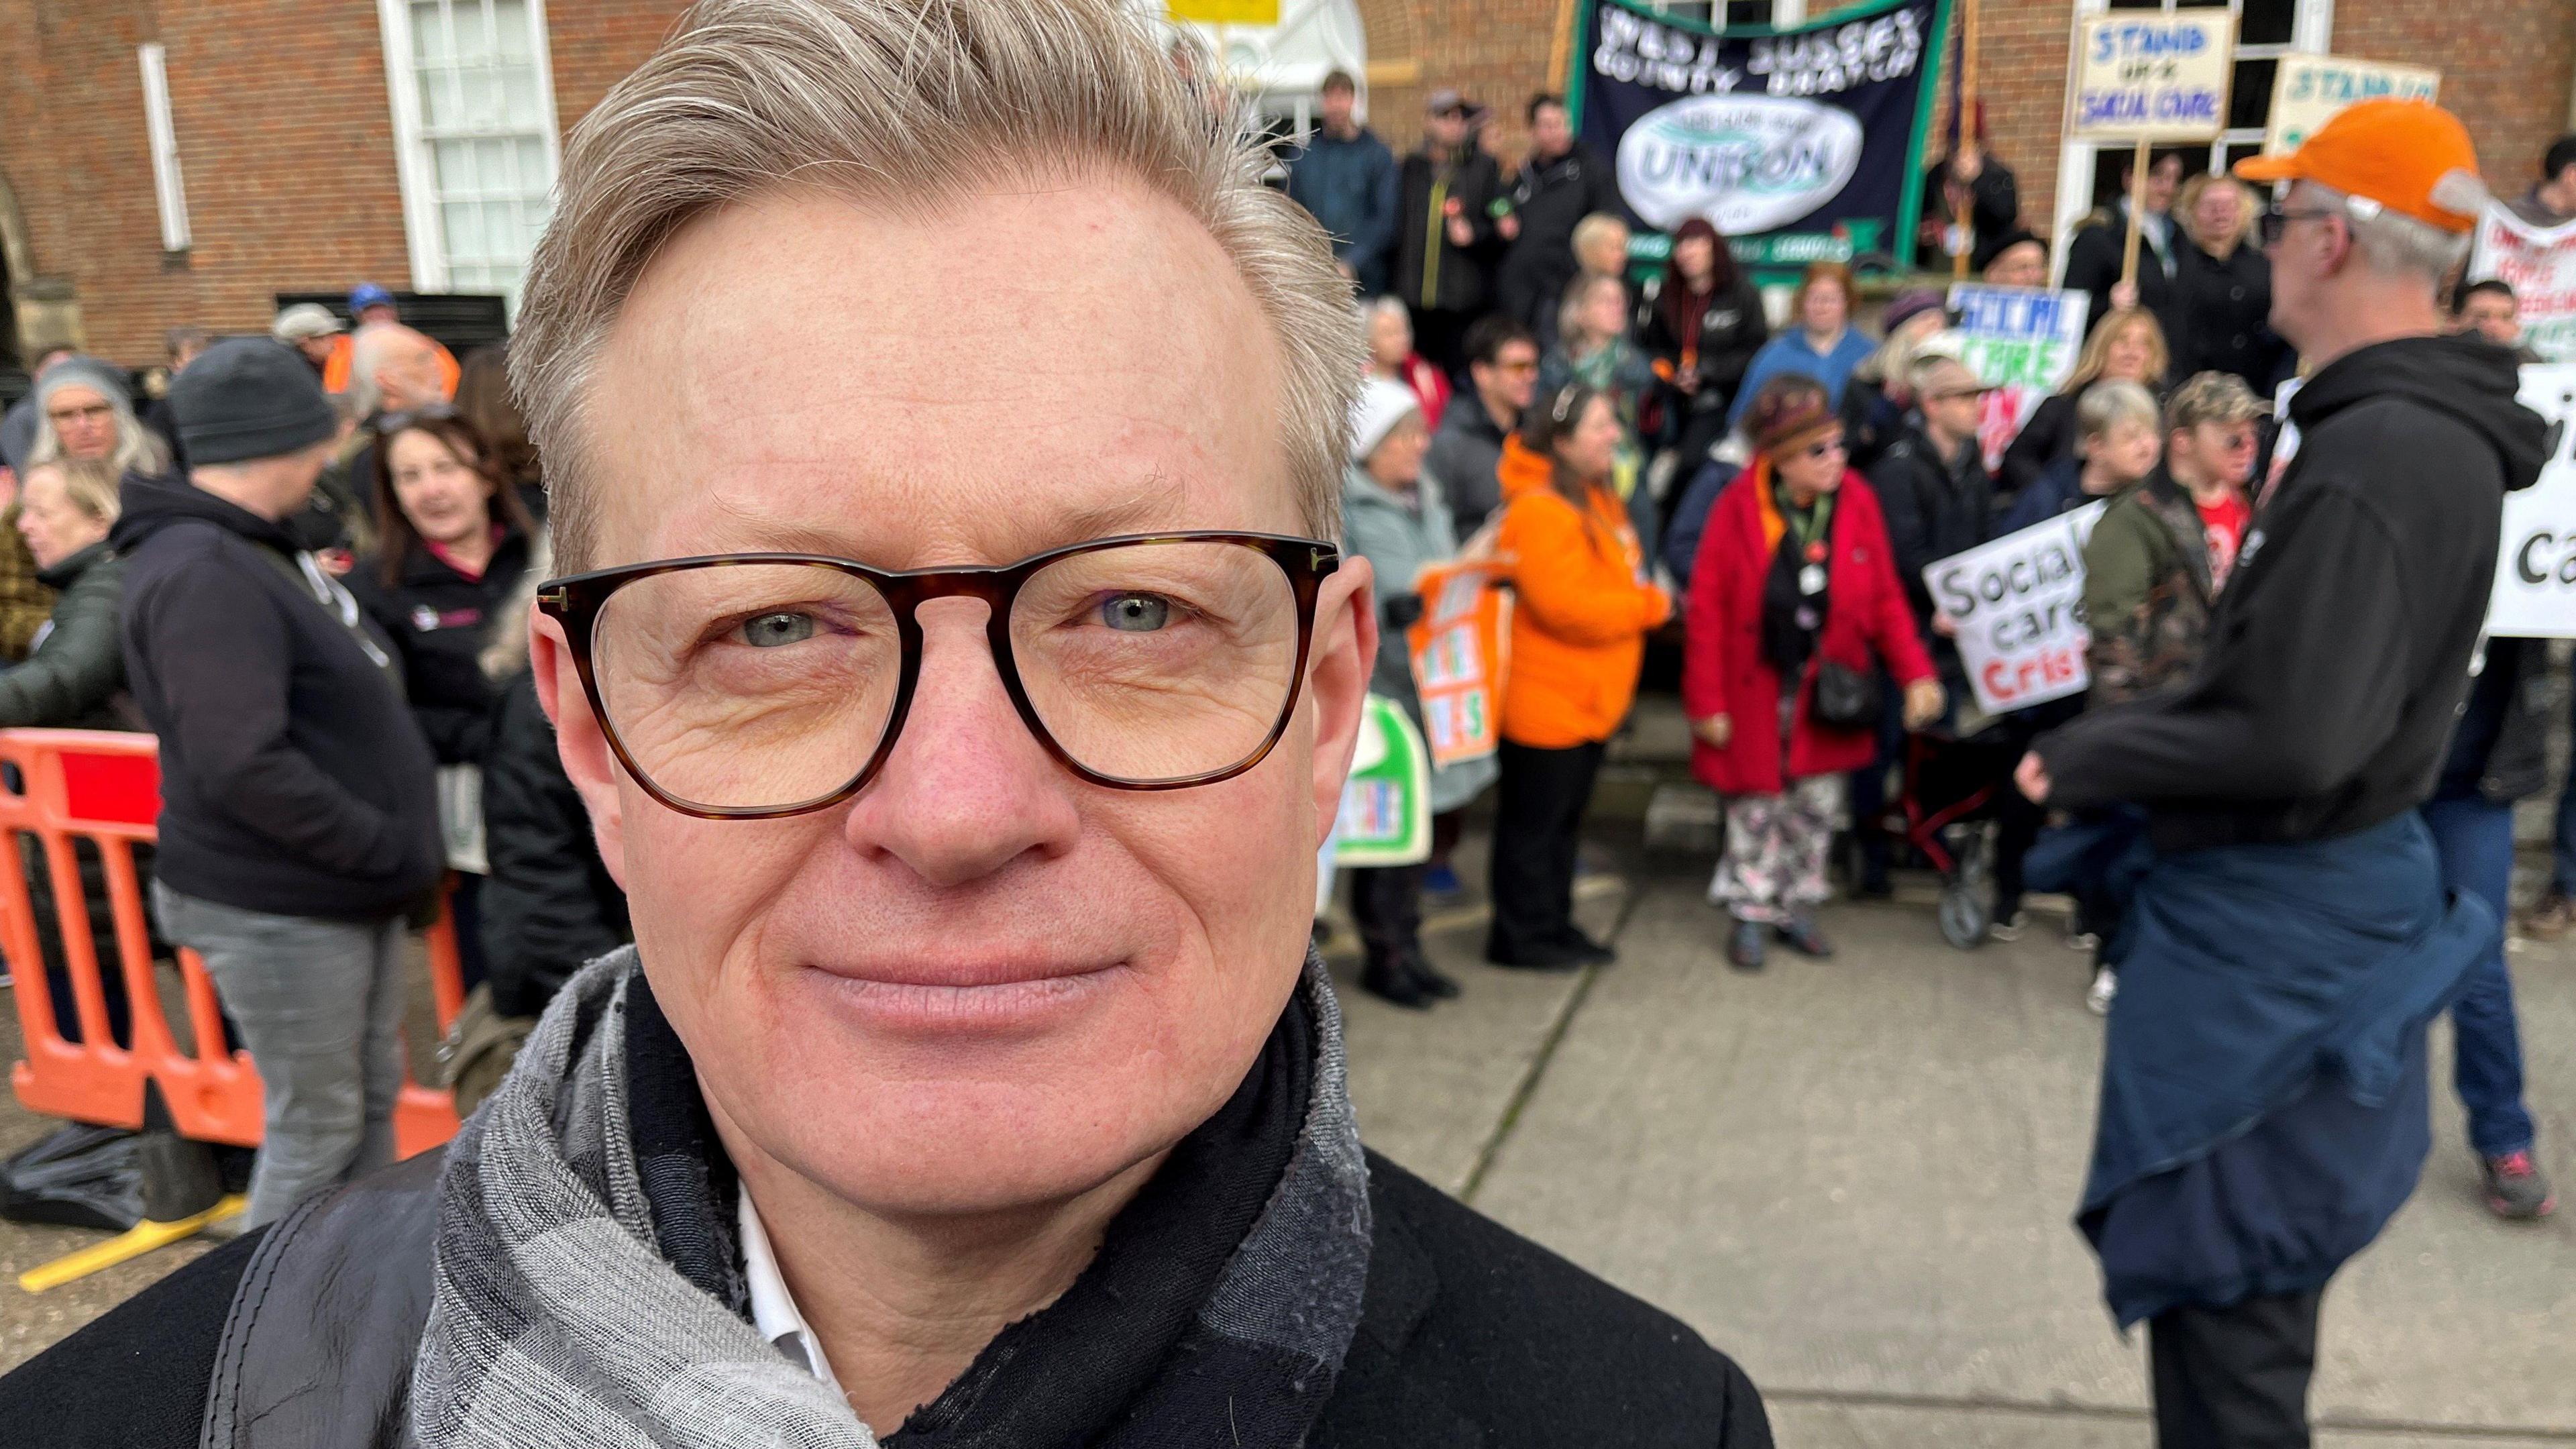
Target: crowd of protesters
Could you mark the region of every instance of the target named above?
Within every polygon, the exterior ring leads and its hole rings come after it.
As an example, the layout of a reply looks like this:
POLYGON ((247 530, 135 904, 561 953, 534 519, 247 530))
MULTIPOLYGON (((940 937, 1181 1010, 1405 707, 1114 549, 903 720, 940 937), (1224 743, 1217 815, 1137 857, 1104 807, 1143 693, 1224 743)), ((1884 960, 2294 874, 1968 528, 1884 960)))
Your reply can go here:
MULTIPOLYGON (((548 573, 543 488, 492 347, 463 360, 401 320, 391 294, 369 285, 350 295, 347 318, 310 302, 281 310, 268 337, 214 338, 195 328, 173 331, 168 369, 147 409, 128 371, 60 348, 37 357, 31 392, 0 426, 11 502, 0 553, 0 725, 148 731, 158 737, 162 808, 156 846, 139 853, 155 948, 194 947, 217 984, 228 1032, 263 1075, 266 1121, 243 1227, 269 1222, 313 1190, 389 1160, 407 991, 405 932, 451 909, 471 1003, 449 1053, 469 1094, 571 972, 624 939, 626 919, 533 696, 524 631, 534 583, 548 573)), ((81 1035, 43 867, 29 868, 57 1025, 69 1039, 81 1035)), ((99 960, 116 961, 109 898, 86 846, 81 860, 99 960)), ((128 1041, 130 1012, 120 971, 100 973, 111 1034, 128 1041)))
MULTIPOLYGON (((2132 181, 2071 239, 2064 277, 2093 313, 2072 374, 2001 446, 1981 431, 1990 392, 1965 363, 1940 291, 1899 291, 1866 327, 1853 272, 1836 262, 1807 266, 1774 317, 1722 234, 1696 218, 1674 231, 1667 267, 1631 288, 1627 222, 1550 95, 1529 102, 1530 158, 1510 179, 1480 143, 1487 112, 1451 90, 1432 94, 1423 147, 1400 163, 1354 119, 1354 86, 1338 74, 1326 83, 1325 130, 1288 164, 1290 194, 1312 199, 1366 305, 1374 379, 1356 426, 1347 508, 1354 547, 1377 564, 1386 616, 1381 688, 1414 708, 1402 630, 1421 610, 1405 581, 1463 550, 1508 559, 1516 603, 1502 721, 1487 958, 1498 965, 1559 970, 1612 957, 1572 925, 1575 837, 1605 745, 1623 726, 1646 639, 1678 637, 1695 773, 1724 800, 1724 853, 1709 892, 1731 920, 1724 953, 1739 969, 1761 970, 1771 940, 1816 957, 1833 950, 1817 921, 1840 828, 1852 893, 1883 897, 1908 841, 1898 814, 1910 730, 1980 736, 2005 766, 2035 738, 2090 711, 2180 688, 2204 653, 2215 603, 2246 540, 2278 428, 2269 401, 2299 362, 2274 326, 2271 265, 2253 237, 2264 207, 2247 183, 2157 156, 2140 187, 2136 275, 2121 278, 2132 181), (1924 566, 2095 502, 2107 506, 2085 549, 2090 692, 1991 720, 1977 712, 1951 624, 1934 606, 1924 566), (1384 293, 1371 288, 1380 249, 1404 259, 1384 293), (1349 181, 1366 150, 1373 190, 1349 181)), ((1944 271, 1957 247, 1993 285, 2045 286, 2050 248, 2017 214, 2012 171, 1971 141, 1927 170, 1921 264, 1944 271)), ((2533 1162, 2501 955, 2467 999, 2460 1083, 2499 1213, 2537 1214, 2551 1201, 2533 1162)), ((1434 783, 1442 847, 1435 872, 1369 871, 1353 886, 1369 991, 1423 1007, 1457 989, 1425 963, 1416 936, 1425 881, 1443 875, 1459 811, 1486 783, 1449 770, 1434 783)), ((2052 840, 2039 874, 2077 901, 2065 934, 2092 962, 2087 1004, 2106 1014, 2131 935, 2118 871, 2065 869, 2069 848, 2052 840)), ((2011 789, 1994 788, 1992 935, 2014 939, 2047 812, 2011 789)), ((2449 330, 2518 348, 2512 289, 2491 279, 2452 287, 2449 330)), ((2576 786, 2560 806, 2560 878, 2525 920, 2539 937, 2576 928, 2576 786)), ((2540 663, 2499 642, 2467 716, 2478 730, 2540 663)), ((2447 840, 2469 815, 2499 840, 2497 789, 2447 790, 2425 809, 2447 840)), ((2126 806, 2087 815, 2090 825, 2137 825, 2126 806)), ((2559 182, 2546 180, 2521 206, 2548 206, 2559 182)))

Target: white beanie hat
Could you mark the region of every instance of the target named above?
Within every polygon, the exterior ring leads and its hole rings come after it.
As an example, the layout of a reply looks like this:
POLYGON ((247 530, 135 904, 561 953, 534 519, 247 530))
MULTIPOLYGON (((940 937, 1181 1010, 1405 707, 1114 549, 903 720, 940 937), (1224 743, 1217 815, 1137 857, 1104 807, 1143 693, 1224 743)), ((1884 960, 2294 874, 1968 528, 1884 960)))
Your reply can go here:
POLYGON ((1373 376, 1363 380, 1351 412, 1350 460, 1363 463, 1407 414, 1420 412, 1420 404, 1414 393, 1403 384, 1381 377, 1373 376))

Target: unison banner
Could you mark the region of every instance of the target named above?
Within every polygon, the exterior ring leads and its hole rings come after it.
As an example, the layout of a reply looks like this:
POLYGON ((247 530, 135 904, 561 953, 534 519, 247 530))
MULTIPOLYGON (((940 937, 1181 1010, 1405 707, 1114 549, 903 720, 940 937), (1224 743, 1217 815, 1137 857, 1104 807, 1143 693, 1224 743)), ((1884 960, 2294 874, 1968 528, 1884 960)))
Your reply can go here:
POLYGON ((1668 232, 1695 215, 1713 223, 1747 266, 1776 269, 1910 249, 1920 204, 1922 153, 1933 103, 1934 46, 1947 29, 1949 0, 1876 0, 1814 24, 1784 29, 1748 27, 1719 30, 1622 0, 1586 0, 1579 19, 1571 98, 1581 138, 1598 154, 1612 159, 1621 195, 1640 220, 1668 232))

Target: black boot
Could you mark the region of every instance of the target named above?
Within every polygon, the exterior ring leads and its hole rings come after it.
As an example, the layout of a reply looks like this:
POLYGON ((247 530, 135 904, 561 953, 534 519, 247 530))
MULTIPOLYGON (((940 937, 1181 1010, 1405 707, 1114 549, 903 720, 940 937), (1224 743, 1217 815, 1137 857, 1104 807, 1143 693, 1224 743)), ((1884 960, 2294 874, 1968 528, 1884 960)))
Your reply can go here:
POLYGON ((1434 999, 1445 1000, 1458 998, 1461 991, 1460 984, 1431 965, 1417 944, 1403 956, 1403 965, 1423 993, 1434 999))
POLYGON ((1363 966, 1359 982, 1363 990, 1399 1007, 1415 1010, 1427 1010, 1433 1001, 1422 985, 1407 968, 1401 956, 1391 957, 1372 954, 1363 966))

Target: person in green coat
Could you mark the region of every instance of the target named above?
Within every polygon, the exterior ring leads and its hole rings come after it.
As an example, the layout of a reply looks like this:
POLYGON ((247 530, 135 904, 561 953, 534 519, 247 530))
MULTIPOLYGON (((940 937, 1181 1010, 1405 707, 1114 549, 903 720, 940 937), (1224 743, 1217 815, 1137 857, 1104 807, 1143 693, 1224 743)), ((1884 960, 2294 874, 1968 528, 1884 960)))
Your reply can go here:
MULTIPOLYGON (((1381 639, 1370 691, 1401 705, 1419 729, 1423 722, 1404 634, 1424 607, 1412 583, 1425 567, 1452 559, 1458 548, 1452 517, 1439 484, 1421 469, 1430 434, 1412 391, 1385 378, 1366 380, 1353 409, 1351 455, 1344 486, 1344 532, 1347 551, 1368 559, 1374 575, 1381 639)), ((1365 949, 1362 988, 1397 1004, 1418 1009, 1457 993, 1457 984, 1428 964, 1419 941, 1424 865, 1352 869, 1352 909, 1365 949)), ((1496 778, 1498 766, 1489 756, 1434 770, 1430 784, 1435 840, 1454 840, 1464 807, 1496 778)))

